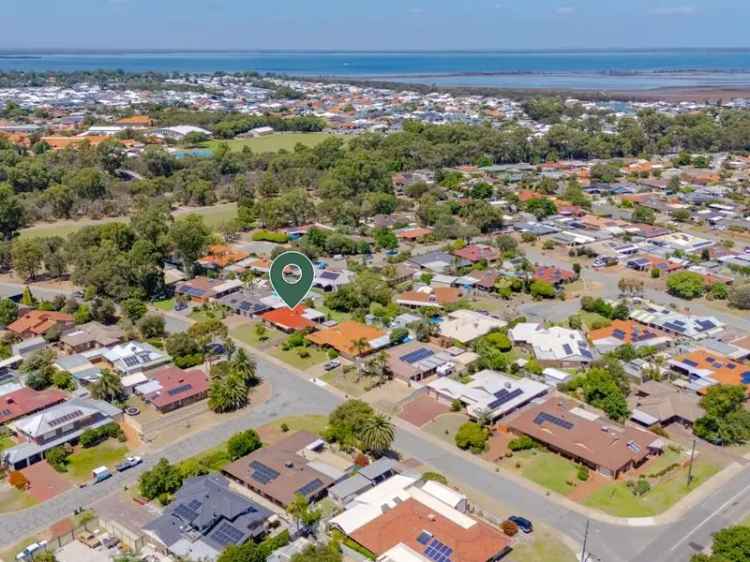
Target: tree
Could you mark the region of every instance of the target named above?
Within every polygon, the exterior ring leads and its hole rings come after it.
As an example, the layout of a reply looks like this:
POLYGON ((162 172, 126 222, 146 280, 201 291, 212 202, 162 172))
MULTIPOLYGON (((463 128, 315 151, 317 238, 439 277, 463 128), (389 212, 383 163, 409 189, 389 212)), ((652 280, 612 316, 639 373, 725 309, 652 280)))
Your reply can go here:
POLYGON ((682 271, 670 275, 667 279, 666 285, 669 293, 675 296, 689 300, 701 296, 705 289, 705 279, 701 274, 690 271, 682 271))
POLYGON ((13 242, 11 249, 11 254, 13 266, 18 274, 25 280, 33 279, 38 272, 43 267, 44 255, 39 239, 18 239, 13 242))
POLYGON ((467 422, 460 427, 455 436, 455 442, 458 447, 465 450, 471 450, 473 453, 478 454, 484 451, 489 437, 489 433, 487 429, 479 424, 474 422, 467 422))
POLYGON ((231 371, 227 371, 217 375, 212 371, 211 382, 209 388, 209 398, 208 405, 211 410, 217 413, 225 413, 235 411, 245 407, 248 403, 248 389, 241 375, 231 371))
POLYGON ((691 562, 745 562, 750 559, 750 527, 742 525, 725 528, 719 531, 713 535, 712 555, 707 555, 699 554, 695 555, 691 558, 691 562))
POLYGON ((398 240, 395 234, 391 230, 384 228, 380 228, 382 229, 377 229, 373 232, 373 236, 378 247, 385 249, 394 249, 398 247, 398 240))
POLYGON ((117 402, 123 402, 127 397, 123 386, 120 377, 108 369, 103 369, 100 378, 90 385, 91 394, 94 398, 107 401, 112 403, 117 402))
POLYGON ((374 415, 366 421, 362 429, 361 436, 362 445, 367 450, 377 455, 381 455, 390 448, 395 436, 395 427, 387 417, 380 415, 374 415))
POLYGON ((262 447, 262 443, 257 433, 254 430, 250 429, 233 435, 228 441, 227 446, 227 451, 233 461, 245 456, 262 447))
POLYGON ((326 544, 318 544, 310 545, 301 552, 293 555, 290 562, 342 562, 342 554, 340 549, 334 540, 326 544))
POLYGON ((257 366, 255 360, 246 353, 244 349, 240 348, 235 353, 231 360, 231 366, 235 373, 242 377, 243 380, 247 386, 253 386, 258 383, 257 370, 257 366))
POLYGON ((543 197, 541 198, 531 199, 526 204, 526 210, 533 215, 539 220, 553 215, 557 213, 557 208, 554 202, 549 199, 543 197))
POLYGON ((626 398, 627 382, 621 372, 622 367, 619 361, 611 359, 609 361, 591 368, 584 374, 574 378, 569 382, 564 384, 560 387, 566 391, 580 390, 586 402, 602 410, 612 419, 616 421, 626 419, 629 413, 626 398))
POLYGON ((0 301, 0 327, 4 327, 10 324, 16 320, 18 316, 18 305, 13 301, 7 298, 2 298, 0 301))
POLYGON ((182 476, 177 467, 173 465, 165 458, 161 458, 155 466, 150 470, 141 474, 139 481, 139 487, 141 495, 150 500, 154 499, 164 494, 171 494, 177 491, 182 485, 182 476))
POLYGON ((648 207, 638 205, 634 210, 631 216, 631 221, 637 223, 642 223, 652 225, 656 222, 656 214, 654 210, 648 207))
POLYGON ((194 262, 204 253, 210 240, 211 234, 210 230, 205 225, 201 216, 194 214, 190 214, 184 218, 176 220, 171 227, 169 233, 169 238, 175 249, 176 254, 182 262, 185 274, 192 276, 194 262))
POLYGON ((731 289, 728 295, 728 302, 735 307, 744 310, 750 310, 750 283, 746 283, 741 285, 736 286, 731 289))
POLYGON ((414 327, 417 340, 423 342, 428 342, 432 336, 437 335, 438 331, 438 326, 434 323, 426 319, 423 319, 417 323, 414 327))
POLYGON ((695 435, 712 443, 724 446, 743 443, 750 439, 750 412, 743 407, 743 403, 746 397, 744 385, 714 385, 708 389, 700 404, 707 414, 696 420, 693 428, 695 435))
POLYGON ((530 293, 533 297, 538 299, 545 298, 552 298, 556 295, 556 291, 553 285, 545 281, 541 280, 536 280, 531 284, 530 289, 530 293))
MULTIPOLYGON (((392 344, 399 344, 403 342, 409 335, 409 331, 407 328, 399 327, 392 330, 390 334, 389 339, 392 344)), ((2 324, 2 320, 1 311, 0 312, 0 324, 2 324)))
POLYGON ((153 314, 148 314, 142 317, 138 323, 138 327, 143 337, 147 339, 161 337, 165 334, 165 321, 163 317, 155 313, 153 314))
POLYGON ((322 513, 318 510, 311 508, 309 501, 306 496, 296 492, 293 499, 286 507, 287 511, 295 520, 298 527, 313 527, 320 519, 322 513))
POLYGON ((132 322, 137 322, 145 315, 148 309, 145 303, 139 299, 135 298, 130 298, 121 303, 121 307, 126 317, 132 322))
POLYGON ((370 405, 360 400, 348 400, 340 405, 329 415, 328 424, 325 434, 327 440, 339 443, 347 447, 357 447, 360 445, 359 440, 363 430, 370 418, 374 415, 374 411, 370 405))
POLYGON ((35 390, 41 390, 47 388, 52 384, 52 380, 55 370, 53 364, 56 358, 55 352, 49 348, 45 348, 35 352, 24 360, 20 367, 21 372, 27 375, 25 382, 31 388, 35 390))
POLYGON ((0 239, 10 240, 24 224, 25 219, 24 211, 19 199, 15 194, 13 189, 7 183, 0 183, 0 239))

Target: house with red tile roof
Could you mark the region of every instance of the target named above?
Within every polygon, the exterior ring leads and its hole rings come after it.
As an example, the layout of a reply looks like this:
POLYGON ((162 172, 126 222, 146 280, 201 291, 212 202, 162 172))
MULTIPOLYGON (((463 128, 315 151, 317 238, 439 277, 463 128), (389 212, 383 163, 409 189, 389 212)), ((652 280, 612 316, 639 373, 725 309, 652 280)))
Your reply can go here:
POLYGON ((471 244, 454 251, 453 255, 466 260, 473 264, 483 261, 490 263, 495 261, 500 257, 500 253, 498 249, 492 246, 485 244, 471 244))
POLYGON ((431 307, 442 308, 443 306, 457 302, 461 297, 461 293, 459 289, 451 287, 431 287, 427 286, 416 290, 403 292, 395 298, 398 305, 417 308, 422 307, 431 307))
POLYGON ((293 309, 285 307, 280 308, 261 314, 260 317, 263 321, 287 333, 316 328, 316 323, 305 315, 307 309, 304 305, 299 305, 293 309))
POLYGON ((62 329, 72 328, 75 324, 73 315, 65 313, 54 311, 31 310, 6 327, 8 330, 25 339, 31 337, 42 336, 54 327, 58 327, 62 329))
POLYGON ((249 253, 239 250, 227 245, 221 244, 215 244, 208 247, 208 251, 206 255, 197 260, 202 267, 215 270, 221 270, 228 266, 238 262, 250 256, 249 253))
POLYGON ((629 344, 636 348, 646 346, 656 347, 665 345, 673 340, 671 336, 655 328, 645 327, 639 323, 632 320, 622 320, 616 319, 609 326, 591 331, 588 336, 593 345, 601 352, 607 352, 623 345, 629 344))
POLYGON ((24 387, 0 397, 0 424, 4 424, 25 416, 30 415, 66 401, 66 395, 62 391, 55 389, 50 389, 39 391, 24 387))
POLYGON ((533 277, 534 281, 543 281, 556 286, 564 283, 573 282, 576 278, 576 274, 572 271, 567 270, 554 266, 538 266, 534 272, 533 277))
POLYGON ((389 344, 386 333, 375 327, 353 321, 344 321, 331 328, 324 329, 307 335, 308 340, 320 346, 334 348, 343 356, 350 359, 368 354, 389 344), (361 348, 357 343, 362 340, 365 345, 361 348))
POLYGON ((428 228, 411 228, 409 229, 401 230, 396 233, 397 238, 407 241, 416 241, 420 239, 424 238, 432 234, 432 229, 428 228))

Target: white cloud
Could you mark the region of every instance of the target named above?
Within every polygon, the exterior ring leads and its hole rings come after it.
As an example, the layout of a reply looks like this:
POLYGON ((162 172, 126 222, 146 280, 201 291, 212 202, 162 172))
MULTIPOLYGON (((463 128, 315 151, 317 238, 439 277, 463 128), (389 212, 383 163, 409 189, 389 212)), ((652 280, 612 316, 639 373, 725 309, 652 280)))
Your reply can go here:
POLYGON ((558 15, 570 15, 575 13, 575 8, 571 6, 561 6, 556 9, 555 12, 558 15))
POLYGON ((694 6, 686 5, 679 6, 656 8, 649 11, 650 15, 661 16, 691 16, 696 14, 697 10, 694 6))

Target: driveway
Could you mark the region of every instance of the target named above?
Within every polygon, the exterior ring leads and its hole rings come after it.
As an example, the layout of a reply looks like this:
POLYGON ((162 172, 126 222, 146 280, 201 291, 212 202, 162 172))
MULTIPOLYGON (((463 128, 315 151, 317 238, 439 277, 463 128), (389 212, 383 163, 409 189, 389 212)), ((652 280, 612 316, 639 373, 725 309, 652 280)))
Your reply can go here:
POLYGON ((29 482, 28 493, 40 502, 45 502, 64 492, 72 487, 72 483, 45 461, 41 461, 21 470, 22 473, 29 482))

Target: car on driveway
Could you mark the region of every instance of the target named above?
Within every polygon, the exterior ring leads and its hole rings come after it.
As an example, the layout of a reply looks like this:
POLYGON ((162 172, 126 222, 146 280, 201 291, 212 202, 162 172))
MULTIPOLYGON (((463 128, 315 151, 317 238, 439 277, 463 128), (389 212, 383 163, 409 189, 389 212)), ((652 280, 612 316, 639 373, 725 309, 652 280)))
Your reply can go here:
POLYGON ((136 466, 142 462, 142 458, 138 456, 129 456, 124 459, 124 461, 119 464, 115 467, 118 472, 123 472, 127 470, 136 466))
POLYGON ((341 365, 340 361, 336 359, 326 362, 323 367, 325 371, 331 371, 335 369, 341 365))
POLYGON ((519 516, 513 515, 508 518, 508 520, 516 524, 519 529, 523 532, 527 534, 531 533, 533 530, 533 525, 531 521, 525 518, 519 516))

